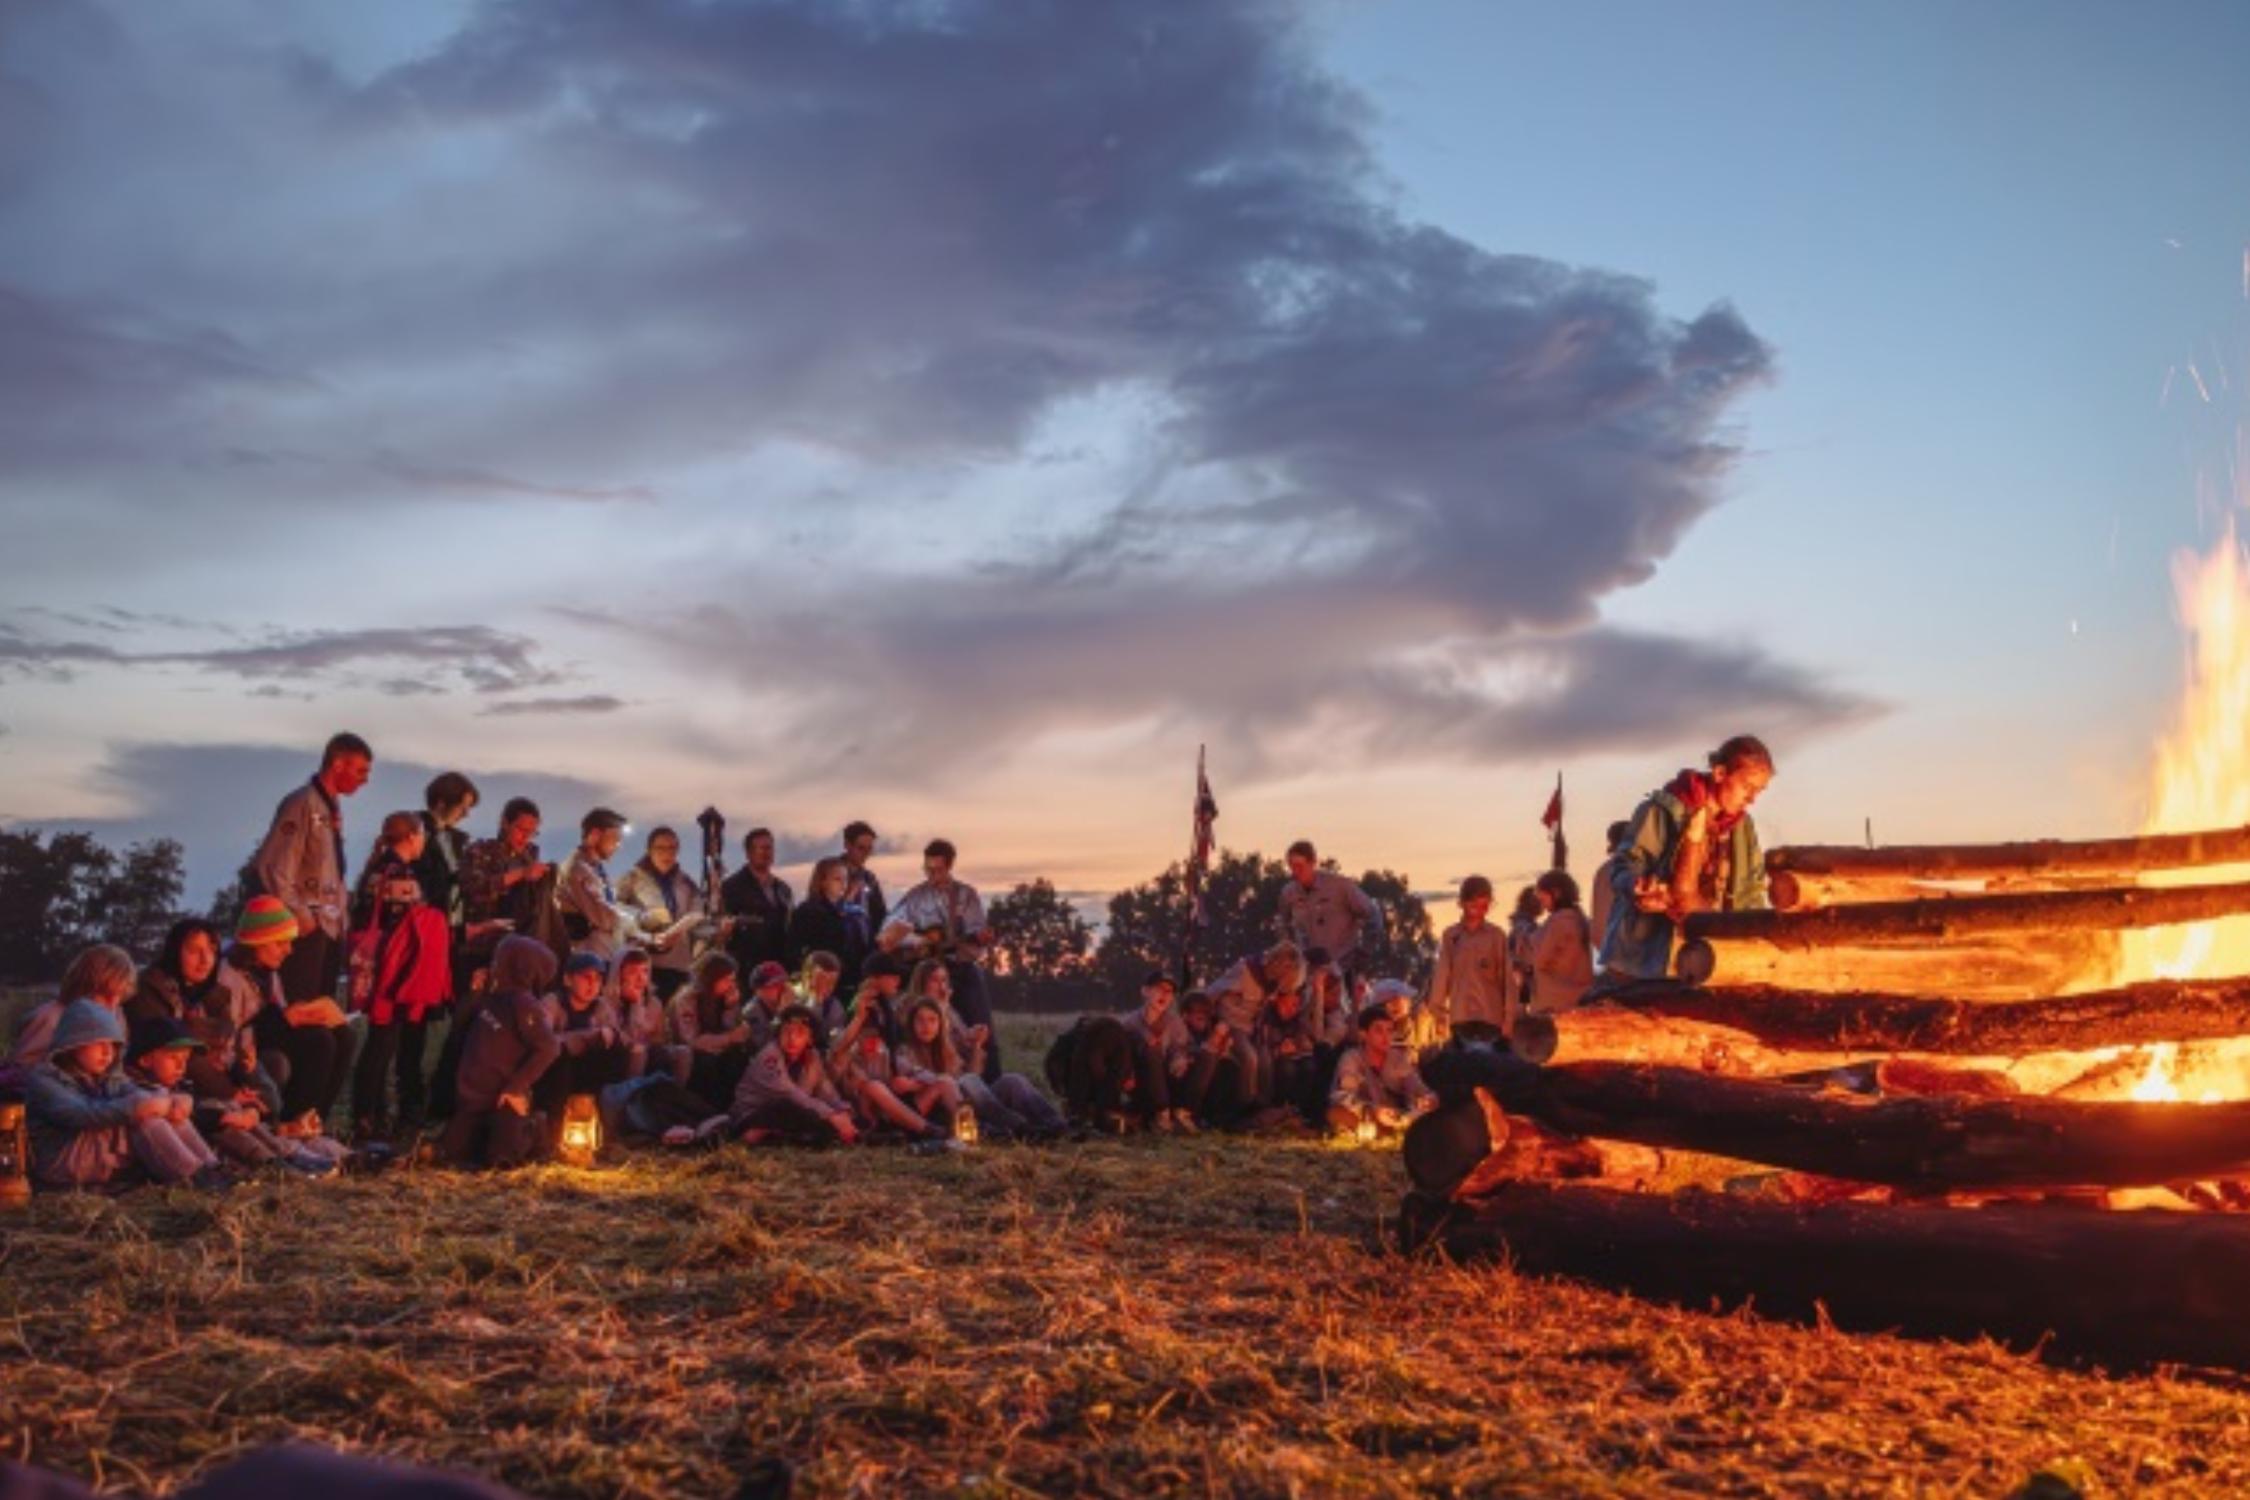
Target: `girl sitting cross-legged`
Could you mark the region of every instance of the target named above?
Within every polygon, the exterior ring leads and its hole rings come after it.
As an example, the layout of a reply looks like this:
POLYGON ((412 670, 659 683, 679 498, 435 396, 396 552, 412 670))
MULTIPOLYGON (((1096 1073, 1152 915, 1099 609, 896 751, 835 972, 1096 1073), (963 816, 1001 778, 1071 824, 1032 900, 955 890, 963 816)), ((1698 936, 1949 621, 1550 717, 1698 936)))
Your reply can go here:
POLYGON ((1012 1139, 1050 1139, 1066 1132, 1067 1126, 1060 1111, 1021 1074, 1007 1073, 990 1085, 981 1076, 985 1027, 966 1028, 949 1008, 950 980, 943 962, 927 959, 914 970, 902 1037, 896 1055, 900 1071, 953 1080, 965 1106, 973 1110, 983 1132, 1012 1139))

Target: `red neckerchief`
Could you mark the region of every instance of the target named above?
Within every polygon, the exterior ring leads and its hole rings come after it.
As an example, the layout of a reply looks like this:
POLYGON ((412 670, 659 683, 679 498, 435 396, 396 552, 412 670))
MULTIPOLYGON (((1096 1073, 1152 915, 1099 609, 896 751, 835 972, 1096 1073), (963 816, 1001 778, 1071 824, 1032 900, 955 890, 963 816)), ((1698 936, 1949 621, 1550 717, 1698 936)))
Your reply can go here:
POLYGON ((1709 830, 1715 837, 1727 835, 1743 819, 1743 812, 1727 813, 1718 802, 1716 784, 1708 774, 1688 769, 1683 771, 1664 789, 1679 801, 1690 815, 1700 809, 1709 809, 1709 830))

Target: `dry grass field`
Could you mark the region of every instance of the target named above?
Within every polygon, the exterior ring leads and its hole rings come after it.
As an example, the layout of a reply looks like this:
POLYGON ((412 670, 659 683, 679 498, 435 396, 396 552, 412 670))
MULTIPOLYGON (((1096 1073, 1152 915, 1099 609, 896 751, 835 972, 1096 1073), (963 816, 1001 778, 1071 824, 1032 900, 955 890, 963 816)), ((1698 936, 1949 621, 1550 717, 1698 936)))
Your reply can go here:
POLYGON ((164 1489, 244 1448, 292 1436, 475 1470, 541 1496, 730 1496, 786 1464, 800 1495, 1738 1495, 2243 1493, 2250 1490, 2250 1394, 2197 1376, 2115 1378, 2051 1368, 1994 1348, 1922 1344, 1661 1309, 1571 1284, 1402 1260, 1384 1251, 1382 1228, 1404 1181, 1395 1154, 1299 1141, 1202 1137, 911 1157, 895 1151, 727 1152, 481 1178, 415 1168, 372 1179, 42 1201, 0 1221, 0 1450, 123 1488, 164 1489))

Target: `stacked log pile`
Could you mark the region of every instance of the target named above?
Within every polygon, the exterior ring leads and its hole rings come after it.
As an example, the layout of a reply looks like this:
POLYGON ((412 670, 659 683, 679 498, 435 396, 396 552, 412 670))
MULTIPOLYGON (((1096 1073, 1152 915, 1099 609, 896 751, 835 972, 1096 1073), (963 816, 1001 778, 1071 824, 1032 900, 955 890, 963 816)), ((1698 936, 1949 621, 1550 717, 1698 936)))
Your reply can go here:
POLYGON ((1690 916, 1676 980, 1638 984, 1564 1016, 1526 1019, 1511 1049, 1449 1047, 1423 1062, 1441 1105, 1409 1131, 1403 1237, 1462 1257, 1507 1256, 1525 1270, 1575 1275, 1662 1298, 1809 1316, 1816 1304, 1839 1326, 2000 1337, 2116 1362, 2193 1361, 2250 1369, 2250 1214, 2104 1211, 2136 1198, 2228 1209, 2250 1205, 2250 1096, 2203 1103, 2135 1102, 2123 1097, 2151 1054, 2236 1060, 2250 1079, 2250 977, 2101 987, 2109 935, 2128 928, 2199 922, 2250 912, 2250 882, 2157 886, 2123 883, 2154 870, 2250 862, 2250 828, 2162 838, 1901 849, 1778 849, 1770 859, 1776 910, 1690 916), (1736 1191, 1663 1190, 1678 1153, 1742 1163, 1736 1191), (1837 983, 1706 984, 1780 972, 1796 954, 1837 983))

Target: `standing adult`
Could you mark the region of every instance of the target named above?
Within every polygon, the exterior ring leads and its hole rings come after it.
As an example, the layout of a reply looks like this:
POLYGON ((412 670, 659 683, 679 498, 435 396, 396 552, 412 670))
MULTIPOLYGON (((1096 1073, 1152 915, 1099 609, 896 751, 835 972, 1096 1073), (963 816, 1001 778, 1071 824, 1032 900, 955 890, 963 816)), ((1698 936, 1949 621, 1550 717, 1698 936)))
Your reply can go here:
POLYGON ((298 935, 279 977, 291 1003, 337 996, 349 899, 341 802, 365 786, 371 772, 372 750, 357 734, 338 733, 326 743, 317 773, 279 802, 268 832, 253 860, 253 871, 262 893, 278 898, 293 919, 298 935))
POLYGON ((665 939, 664 934, 700 910, 704 895, 699 885, 680 862, 681 839, 675 829, 661 825, 649 833, 644 853, 617 885, 618 900, 635 911, 642 940, 651 944, 652 979, 656 996, 666 1003, 688 982, 693 964, 693 944, 683 931, 665 939))
POLYGON ((1763 855, 1749 810, 1775 775, 1771 753, 1757 737, 1742 735, 1728 739, 1707 757, 1707 770, 1686 769, 1640 804, 1616 859, 1611 882, 1614 897, 1600 955, 1603 985, 1667 977, 1680 922, 1693 911, 1763 909, 1767 903, 1763 855))
POLYGON ((477 788, 464 773, 449 771, 434 778, 425 789, 425 808, 421 815, 424 837, 423 851, 412 868, 425 902, 444 917, 456 951, 465 940, 466 909, 459 879, 470 840, 461 825, 480 800, 477 788))
MULTIPOLYGON (((538 925, 539 889, 554 874, 554 867, 541 859, 537 840, 542 821, 541 810, 530 798, 514 797, 503 806, 497 837, 470 843, 464 856, 458 884, 469 929, 468 960, 473 968, 488 963, 501 939, 510 932, 531 937, 538 925)), ((467 973, 458 974, 457 993, 465 996, 471 990, 467 973)))
POLYGON ((807 956, 821 952, 832 956, 838 965, 838 989, 848 994, 855 989, 872 942, 864 911, 847 901, 849 862, 842 856, 829 856, 817 862, 809 878, 806 899, 791 912, 787 945, 802 963, 807 956))
POLYGON ((1629 821, 1618 821, 1609 825, 1605 837, 1605 858, 1590 877, 1586 894, 1589 908, 1589 926, 1594 944, 1598 947, 1607 931, 1609 916, 1614 900, 1613 879, 1623 846, 1629 841, 1633 829, 1629 821))
POLYGON ((733 924, 726 948, 746 975, 768 961, 787 969, 791 959, 788 931, 794 896, 788 884, 774 873, 776 840, 769 828, 753 828, 744 839, 745 867, 724 879, 721 886, 721 907, 733 924))
POLYGON ((890 912, 877 938, 881 949, 913 959, 939 959, 944 965, 951 983, 951 1006, 969 1027, 985 1027, 989 1036, 981 1071, 988 1084, 1002 1076, 999 1040, 992 1028, 992 1007, 981 964, 991 938, 979 892, 954 877, 957 849, 949 840, 933 839, 924 850, 924 881, 910 889, 890 912))
POLYGON ((566 858, 558 874, 554 902, 564 921, 572 954, 587 953, 601 960, 604 970, 639 928, 639 914, 620 900, 606 865, 621 845, 627 823, 622 814, 606 807, 595 807, 581 819, 581 844, 566 858))
POLYGON ((868 822, 856 820, 846 825, 842 833, 843 857, 847 862, 847 879, 843 902, 861 909, 869 934, 879 932, 888 917, 888 906, 879 880, 867 865, 878 844, 877 833, 868 822))
POLYGON ((1289 877, 1280 894, 1277 913, 1281 938, 1294 942, 1301 951, 1324 949, 1349 977, 1362 975, 1373 950, 1380 945, 1383 933, 1381 910, 1359 885, 1337 872, 1321 869, 1315 845, 1300 839, 1285 852, 1289 877))

